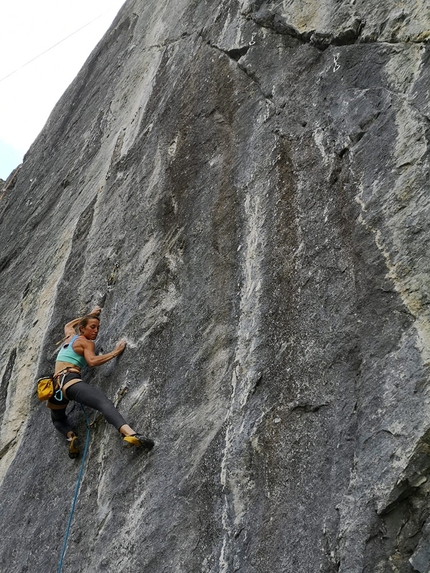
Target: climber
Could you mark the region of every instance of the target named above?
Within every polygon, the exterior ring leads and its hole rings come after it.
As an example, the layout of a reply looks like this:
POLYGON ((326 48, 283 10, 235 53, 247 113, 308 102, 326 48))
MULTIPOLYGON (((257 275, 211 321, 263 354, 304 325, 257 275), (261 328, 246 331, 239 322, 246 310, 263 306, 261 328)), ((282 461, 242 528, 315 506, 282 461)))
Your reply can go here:
POLYGON ((124 351, 126 344, 125 340, 119 341, 113 351, 103 355, 95 355, 95 341, 99 332, 101 308, 96 306, 90 314, 73 320, 65 325, 64 329, 65 337, 63 344, 57 356, 54 377, 61 385, 61 391, 47 401, 47 405, 51 410, 51 418, 56 429, 66 437, 69 445, 69 457, 74 458, 79 457, 79 439, 69 424, 66 413, 66 408, 70 399, 100 411, 109 423, 115 426, 123 436, 127 446, 140 446, 150 451, 155 442, 135 432, 126 422, 114 405, 100 389, 85 382, 80 377, 82 368, 87 365, 91 367, 99 366, 113 359, 124 351), (75 329, 77 325, 80 335, 76 334, 75 329))

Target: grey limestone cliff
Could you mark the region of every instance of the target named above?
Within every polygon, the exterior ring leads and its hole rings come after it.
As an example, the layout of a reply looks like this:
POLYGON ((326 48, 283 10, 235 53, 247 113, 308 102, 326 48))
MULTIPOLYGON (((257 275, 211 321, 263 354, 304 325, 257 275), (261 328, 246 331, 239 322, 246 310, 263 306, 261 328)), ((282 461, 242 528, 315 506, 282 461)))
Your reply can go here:
MULTIPOLYGON (((428 0, 279 1, 249 0, 127 0, 111 27, 57 105, 21 166, 0 192, 0 318, 2 337, 0 353, 0 571, 10 573, 56 572, 80 462, 68 459, 64 439, 53 429, 47 409, 35 398, 35 378, 51 371, 63 324, 101 302, 103 306, 99 352, 107 352, 124 335, 129 344, 122 357, 86 374, 88 382, 99 385, 112 398, 124 390, 119 408, 132 425, 155 439, 156 447, 148 456, 122 447, 120 436, 102 419, 95 424, 63 567, 64 573, 318 573, 424 573, 430 570, 430 390, 429 258, 430 8, 428 0)), ((78 406, 69 414, 83 437, 87 427, 78 406)))

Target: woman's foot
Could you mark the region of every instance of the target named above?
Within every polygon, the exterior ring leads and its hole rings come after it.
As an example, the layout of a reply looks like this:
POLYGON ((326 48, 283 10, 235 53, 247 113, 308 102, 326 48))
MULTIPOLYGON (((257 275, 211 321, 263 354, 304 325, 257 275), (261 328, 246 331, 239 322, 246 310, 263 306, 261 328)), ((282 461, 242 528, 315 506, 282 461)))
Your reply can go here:
POLYGON ((80 441, 76 435, 74 435, 66 439, 69 443, 69 457, 73 459, 79 457, 80 450, 79 449, 80 445, 80 441))
POLYGON ((154 445, 154 441, 148 438, 146 438, 140 434, 134 434, 129 436, 124 436, 123 439, 126 443, 127 447, 135 446, 138 447, 142 447, 148 451, 152 449, 154 445))

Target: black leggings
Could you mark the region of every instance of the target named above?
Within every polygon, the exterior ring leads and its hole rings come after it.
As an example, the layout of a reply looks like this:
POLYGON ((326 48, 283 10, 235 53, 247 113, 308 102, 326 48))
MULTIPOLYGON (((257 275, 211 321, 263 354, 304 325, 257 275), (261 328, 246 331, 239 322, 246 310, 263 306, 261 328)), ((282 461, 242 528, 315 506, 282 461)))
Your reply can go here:
MULTIPOLYGON (((85 406, 90 407, 99 411, 104 415, 105 419, 117 429, 127 423, 118 411, 112 402, 100 389, 85 382, 81 381, 74 384, 66 390, 67 396, 69 400, 73 400, 85 406)), ((68 422, 65 408, 51 410, 51 419, 56 429, 67 437, 68 433, 73 431, 68 422)))

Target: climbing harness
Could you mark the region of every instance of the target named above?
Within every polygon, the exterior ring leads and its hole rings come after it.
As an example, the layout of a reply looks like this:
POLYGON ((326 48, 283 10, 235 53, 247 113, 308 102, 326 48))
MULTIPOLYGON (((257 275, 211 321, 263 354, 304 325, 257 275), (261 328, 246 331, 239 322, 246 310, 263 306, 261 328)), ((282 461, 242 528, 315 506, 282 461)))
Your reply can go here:
POLYGON ((75 489, 74 497, 72 503, 68 523, 65 534, 62 549, 60 560, 57 571, 57 573, 61 573, 62 570, 64 557, 66 552, 68 539, 71 528, 72 521, 75 508, 84 471, 86 457, 87 455, 90 438, 91 430, 89 420, 84 408, 81 403, 81 407, 84 414, 87 428, 86 440, 79 474, 75 489))
POLYGON ((61 402, 63 399, 63 386, 65 378, 68 372, 68 369, 65 369, 65 370, 61 372, 56 375, 54 375, 54 380, 56 380, 58 385, 58 379, 61 375, 61 380, 58 387, 55 392, 53 397, 58 401, 61 402))
POLYGON ((58 402, 62 402, 63 398, 63 386, 65 378, 68 373, 75 373, 80 374, 79 369, 72 367, 68 367, 52 376, 45 376, 37 380, 37 389, 38 399, 42 401, 48 400, 54 397, 58 402), (60 377, 62 381, 59 381, 60 377))

